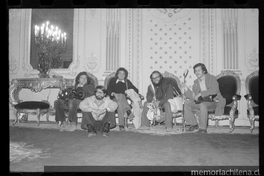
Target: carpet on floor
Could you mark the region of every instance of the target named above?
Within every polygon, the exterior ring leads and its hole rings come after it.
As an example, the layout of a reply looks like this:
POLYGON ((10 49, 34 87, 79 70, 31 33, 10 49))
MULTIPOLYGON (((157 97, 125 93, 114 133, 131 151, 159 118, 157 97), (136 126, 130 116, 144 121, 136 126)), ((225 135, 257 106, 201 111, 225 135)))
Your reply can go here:
POLYGON ((17 149, 22 146, 18 152, 22 151, 21 155, 10 155, 10 171, 43 171, 43 166, 205 166, 225 166, 229 165, 244 166, 258 166, 259 162, 258 135, 246 134, 195 134, 163 135, 153 135, 129 131, 119 132, 121 131, 111 131, 109 137, 104 137, 99 134, 90 138, 87 137, 87 132, 79 130, 74 132, 61 132, 55 129, 44 129, 16 127, 10 127, 10 152, 15 153, 11 150, 17 149), (14 147, 14 144, 20 144, 20 146, 14 147))

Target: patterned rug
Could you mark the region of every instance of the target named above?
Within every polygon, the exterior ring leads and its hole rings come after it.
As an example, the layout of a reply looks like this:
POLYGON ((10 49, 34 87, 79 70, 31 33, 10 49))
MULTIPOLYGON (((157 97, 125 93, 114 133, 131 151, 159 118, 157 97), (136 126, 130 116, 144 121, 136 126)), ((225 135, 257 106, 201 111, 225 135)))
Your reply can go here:
MULTIPOLYGON (((183 133, 182 128, 181 126, 173 127, 173 129, 165 129, 165 126, 163 125, 152 126, 148 129, 135 129, 135 128, 132 124, 127 127, 125 127, 125 130, 128 131, 139 133, 143 133, 147 134, 163 136, 166 135, 170 135, 181 134, 183 133)), ((117 127, 111 130, 112 131, 119 131, 119 127, 117 125, 117 127)))
POLYGON ((39 158, 46 158, 50 156, 50 155, 48 152, 49 149, 45 150, 40 149, 38 148, 34 148, 33 145, 27 145, 26 143, 22 142, 14 142, 10 141, 10 162, 13 163, 17 163, 24 159, 27 159, 28 161, 32 161, 39 158))

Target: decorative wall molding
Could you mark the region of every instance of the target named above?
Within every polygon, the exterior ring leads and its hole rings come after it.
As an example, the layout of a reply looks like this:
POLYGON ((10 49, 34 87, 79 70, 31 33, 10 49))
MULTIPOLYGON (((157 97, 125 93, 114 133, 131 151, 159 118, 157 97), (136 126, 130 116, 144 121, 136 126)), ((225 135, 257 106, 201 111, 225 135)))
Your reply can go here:
POLYGON ((172 8, 160 8, 158 9, 151 9, 149 10, 152 15, 158 19, 163 21, 164 22, 171 22, 175 23, 176 20, 181 19, 187 16, 191 11, 191 9, 172 8))
POLYGON ((210 73, 214 74, 216 73, 213 73, 214 69, 214 62, 215 64, 214 57, 215 59, 214 50, 215 47, 214 42, 215 38, 214 36, 215 32, 215 28, 214 23, 216 22, 214 17, 215 17, 214 11, 215 10, 211 9, 209 11, 210 24, 209 41, 210 45, 209 43, 210 52, 209 56, 210 56, 208 60, 209 62, 208 64, 210 73))
POLYGON ((255 46, 251 51, 246 57, 247 66, 248 66, 250 70, 258 70, 259 68, 259 53, 258 55, 257 50, 255 46))
POLYGON ((94 53, 95 52, 92 52, 89 57, 85 59, 85 67, 88 72, 94 72, 98 71, 98 70, 100 66, 100 59, 98 59, 94 53))
POLYGON ((119 9, 107 9, 106 12, 106 72, 108 72, 115 71, 120 65, 120 47, 121 49, 120 42, 120 19, 121 21, 120 13, 121 13, 119 9))
POLYGON ((223 34, 224 62, 224 69, 231 70, 235 70, 239 69, 238 58, 238 32, 237 28, 238 24, 238 10, 236 9, 223 9, 222 11, 223 15, 222 16, 223 30, 223 34))
POLYGON ((216 69, 216 58, 217 58, 216 54, 217 54, 216 50, 217 44, 216 46, 217 41, 217 37, 216 33, 217 27, 217 23, 216 10, 214 9, 201 9, 200 12, 200 25, 201 23, 200 30, 200 62, 204 63, 207 68, 208 72, 215 75, 217 74, 216 69))
POLYGON ((90 9, 90 13, 92 18, 94 18, 95 12, 96 14, 96 9, 90 9))
POLYGON ((19 66, 18 62, 19 60, 13 56, 11 56, 13 55, 9 56, 9 73, 13 74, 17 74, 18 70, 19 70, 19 66))
POLYGON ((183 10, 181 9, 177 9, 179 8, 173 9, 166 8, 165 8, 158 9, 159 12, 165 14, 166 16, 167 14, 170 19, 173 15, 174 15, 181 12, 183 10))
POLYGON ((206 18, 205 13, 206 13, 205 9, 201 9, 200 12, 200 22, 201 20, 200 25, 201 23, 200 30, 200 52, 201 50, 200 57, 200 62, 205 63, 206 59, 206 43, 205 45, 206 39, 206 35, 205 35, 207 31, 206 30, 206 18))

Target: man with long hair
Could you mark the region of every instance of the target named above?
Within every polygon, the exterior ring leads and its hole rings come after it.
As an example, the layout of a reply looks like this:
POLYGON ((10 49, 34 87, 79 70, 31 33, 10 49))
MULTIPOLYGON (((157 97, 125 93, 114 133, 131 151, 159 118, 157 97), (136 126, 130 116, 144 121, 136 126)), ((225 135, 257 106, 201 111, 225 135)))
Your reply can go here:
POLYGON ((124 125, 125 124, 124 117, 125 113, 131 120, 133 115, 131 112, 131 108, 128 103, 127 100, 125 91, 132 88, 138 95, 138 90, 131 82, 127 77, 128 77, 128 72, 125 68, 121 67, 116 71, 115 77, 110 80, 107 87, 107 93, 110 97, 112 99, 118 103, 118 109, 117 107, 118 116, 118 120, 120 132, 125 130, 124 125))
POLYGON ((226 102, 225 98, 223 98, 219 89, 219 85, 215 76, 209 74, 204 64, 203 63, 199 63, 195 65, 194 64, 193 70, 194 68, 194 72, 197 77, 192 87, 192 92, 184 83, 183 85, 185 92, 184 90, 186 97, 190 100, 186 100, 184 106, 184 113, 186 122, 186 126, 187 125, 191 126, 185 130, 187 131, 193 131, 197 129, 200 129, 196 132, 199 133, 203 133, 201 134, 207 133, 208 110, 215 110, 215 115, 221 115, 224 113, 224 109, 226 102), (202 101, 204 102, 199 101, 200 98, 200 100, 212 95, 216 95, 216 101, 202 101), (199 125, 197 124, 196 117, 193 115, 198 112, 199 116, 199 125))
MULTIPOLYGON (((75 97, 70 97, 66 99, 68 100, 63 99, 59 99, 54 102, 55 114, 55 121, 59 123, 59 127, 61 131, 75 131, 77 128, 77 112, 79 105, 82 100, 75 97), (66 122, 65 109, 68 109, 68 119, 71 125, 67 126, 66 122)), ((84 98, 88 97, 94 94, 95 88, 93 80, 90 78, 86 72, 81 72, 76 76, 75 80, 75 84, 73 88, 77 93, 81 91, 84 93, 84 98)))
POLYGON ((113 128, 116 126, 115 115, 114 111, 115 111, 117 107, 117 103, 112 100, 107 96, 105 87, 103 86, 97 86, 94 95, 90 97, 88 97, 81 102, 79 106, 82 111, 83 115, 81 126, 81 128, 88 131, 88 137, 91 137, 97 134, 98 131, 101 132, 102 136, 108 137, 108 132, 113 128))

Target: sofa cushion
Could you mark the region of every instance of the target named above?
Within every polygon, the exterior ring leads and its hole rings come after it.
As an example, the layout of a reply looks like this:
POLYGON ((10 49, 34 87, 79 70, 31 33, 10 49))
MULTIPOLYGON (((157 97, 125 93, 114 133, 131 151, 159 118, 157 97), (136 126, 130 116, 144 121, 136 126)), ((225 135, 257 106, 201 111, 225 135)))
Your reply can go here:
POLYGON ((50 105, 48 103, 37 101, 24 101, 26 102, 19 103, 13 107, 17 108, 15 109, 49 109, 50 105))

